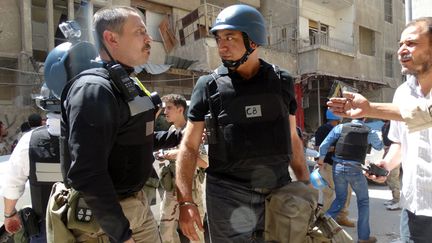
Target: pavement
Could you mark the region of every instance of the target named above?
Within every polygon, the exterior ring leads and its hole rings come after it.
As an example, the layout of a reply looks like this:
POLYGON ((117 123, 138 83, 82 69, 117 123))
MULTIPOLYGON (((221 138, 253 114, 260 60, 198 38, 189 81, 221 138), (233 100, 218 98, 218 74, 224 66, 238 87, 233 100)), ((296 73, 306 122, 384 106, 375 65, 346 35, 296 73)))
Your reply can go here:
MULTIPOLYGON (((370 223, 371 235, 377 237, 378 242, 387 243, 397 240, 399 238, 399 234, 400 210, 394 211, 387 211, 384 205, 384 202, 392 198, 391 193, 387 186, 383 185, 371 184, 370 182, 369 187, 370 209, 370 223)), ((353 192, 349 209, 350 214, 348 217, 356 222, 357 218, 357 206, 355 194, 353 192)), ((344 227, 345 230, 351 235, 354 240, 357 240, 357 228, 352 228, 344 227)))
MULTIPOLYGON (((399 238, 399 230, 400 210, 396 211, 389 211, 385 209, 384 202, 391 199, 391 193, 387 186, 373 184, 369 184, 370 210, 370 215, 371 235, 377 236, 378 242, 389 243, 399 238)), ((4 221, 3 210, 4 208, 3 203, 1 186, 2 186, 3 175, 5 171, 7 163, 5 162, 6 158, 0 155, 0 225, 2 225, 4 221)), ((355 221, 357 220, 357 207, 355 194, 353 192, 351 200, 351 204, 349 209, 350 213, 349 218, 355 221)), ((27 183, 25 192, 22 198, 18 202, 17 208, 21 208, 22 206, 30 204, 30 199, 29 186, 27 183)), ((151 207, 151 208, 156 219, 160 218, 159 217, 160 199, 158 198, 157 204, 151 207)), ((356 228, 352 228, 344 227, 345 230, 351 235, 354 240, 357 240, 357 232, 356 228)))

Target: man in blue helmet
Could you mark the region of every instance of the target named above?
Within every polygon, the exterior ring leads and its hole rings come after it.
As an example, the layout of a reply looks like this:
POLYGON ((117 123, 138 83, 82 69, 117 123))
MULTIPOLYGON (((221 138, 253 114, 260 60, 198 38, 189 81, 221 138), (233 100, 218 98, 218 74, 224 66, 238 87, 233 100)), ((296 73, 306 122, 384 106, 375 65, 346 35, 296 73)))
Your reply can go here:
MULTIPOLYGON (((320 173, 325 179, 328 183, 328 187, 323 188, 323 211, 326 212, 329 208, 334 199, 334 184, 332 174, 332 170, 334 151, 334 146, 331 146, 328 152, 325 157, 323 165, 318 164, 320 168, 320 173)), ((326 116, 327 122, 318 128, 315 133, 315 147, 317 151, 318 151, 321 144, 333 128, 341 122, 341 117, 334 115, 332 111, 326 110, 326 116)), ((351 189, 348 185, 347 198, 346 202, 343 208, 337 216, 336 221, 341 225, 349 227, 354 227, 355 223, 348 218, 349 211, 348 210, 350 203, 351 193, 351 189)))
MULTIPOLYGON (((41 89, 40 96, 36 97, 36 104, 43 110, 48 112, 46 125, 35 128, 29 131, 23 135, 17 144, 9 160, 9 167, 6 174, 3 186, 4 198, 4 205, 5 229, 10 233, 15 233, 22 229, 26 239, 30 239, 30 242, 46 243, 45 216, 46 209, 52 185, 56 182, 62 180, 60 167, 59 148, 60 122, 60 101, 52 95, 44 83, 41 89), (24 192, 27 180, 30 184, 30 188, 32 207, 31 213, 37 217, 20 217, 19 213, 16 208, 17 202, 24 192), (36 231, 30 229, 29 225, 33 226, 36 231), (26 223, 21 221, 26 219, 26 223)), ((17 238, 15 242, 21 242, 21 238, 17 238)), ((26 210, 26 215, 30 212, 26 210)))
POLYGON ((264 18, 255 8, 245 5, 233 5, 226 8, 219 14, 211 31, 215 37, 219 54, 223 64, 210 75, 202 76, 197 83, 192 94, 187 124, 177 160, 176 179, 180 212, 180 224, 183 232, 190 240, 198 240, 197 230, 203 230, 198 210, 192 196, 192 184, 202 132, 206 126, 209 149, 209 166, 207 170, 206 199, 210 237, 212 242, 247 242, 251 240, 263 243, 265 199, 273 189, 287 185, 291 180, 288 170, 290 164, 298 180, 309 184, 309 175, 304 158, 302 142, 296 132, 295 112, 297 107, 294 94, 293 79, 288 73, 258 58, 259 47, 266 44, 266 30, 264 18))

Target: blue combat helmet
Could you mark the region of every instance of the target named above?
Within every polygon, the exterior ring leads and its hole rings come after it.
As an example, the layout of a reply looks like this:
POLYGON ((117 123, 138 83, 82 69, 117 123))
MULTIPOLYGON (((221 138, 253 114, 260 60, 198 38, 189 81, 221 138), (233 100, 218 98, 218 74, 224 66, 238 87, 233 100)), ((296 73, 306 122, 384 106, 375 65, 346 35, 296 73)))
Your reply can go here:
POLYGON ((326 119, 329 120, 341 120, 341 117, 338 116, 334 114, 331 110, 327 109, 326 114, 326 119))
POLYGON ((214 34, 218 30, 237 30, 246 33, 250 40, 259 45, 267 45, 267 38, 265 22, 264 18, 260 12, 256 9, 250 6, 242 4, 236 4, 228 7, 224 9, 219 13, 213 26, 210 31, 214 34))
POLYGON ((324 180, 319 172, 319 171, 318 167, 317 169, 314 169, 310 175, 310 179, 311 183, 312 184, 314 188, 319 190, 324 188, 328 186, 328 183, 324 180))
POLYGON ((51 91, 53 96, 60 99, 61 93, 66 83, 79 73, 95 66, 93 61, 97 56, 97 51, 93 44, 86 42, 80 42, 73 44, 70 42, 65 42, 54 48, 48 55, 45 62, 44 71, 45 81, 46 85, 51 91))

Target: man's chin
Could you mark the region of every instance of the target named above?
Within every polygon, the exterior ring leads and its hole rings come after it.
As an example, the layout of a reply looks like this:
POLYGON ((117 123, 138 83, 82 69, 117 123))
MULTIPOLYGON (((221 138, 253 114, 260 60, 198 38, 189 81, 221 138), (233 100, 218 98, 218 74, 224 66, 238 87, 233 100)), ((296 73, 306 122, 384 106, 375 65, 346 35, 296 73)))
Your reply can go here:
POLYGON ((415 75, 416 73, 416 72, 403 67, 402 66, 401 73, 403 75, 415 75))

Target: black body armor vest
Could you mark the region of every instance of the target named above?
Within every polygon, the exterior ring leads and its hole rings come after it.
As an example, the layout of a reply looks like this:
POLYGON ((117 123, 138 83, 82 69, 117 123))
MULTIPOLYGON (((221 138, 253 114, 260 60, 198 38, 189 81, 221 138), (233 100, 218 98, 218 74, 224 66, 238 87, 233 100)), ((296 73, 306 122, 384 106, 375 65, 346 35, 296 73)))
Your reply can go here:
MULTIPOLYGON (((119 107, 121 125, 118 130, 109 158, 108 157, 109 172, 117 193, 119 197, 125 197, 141 190, 150 174, 152 169, 152 163, 136 163, 136 161, 154 161, 153 155, 154 139, 154 132, 155 106, 150 97, 145 94, 141 97, 144 101, 140 104, 143 111, 133 116, 131 114, 128 104, 122 97, 118 90, 114 88, 108 72, 105 68, 94 68, 82 72, 67 84, 62 92, 62 101, 65 100, 70 89, 76 80, 80 78, 91 78, 88 76, 98 76, 110 81, 105 84, 111 86, 116 95, 119 107)), ((66 179, 71 165, 71 159, 65 134, 68 134, 66 121, 64 107, 62 107, 61 155, 61 167, 65 185, 69 187, 69 183, 66 179)))
POLYGON ((268 166, 279 165, 288 163, 292 152, 289 119, 289 112, 283 100, 281 82, 278 71, 274 70, 277 72, 270 71, 266 79, 261 81, 244 84, 240 87, 227 76, 222 76, 212 73, 213 80, 210 80, 207 86, 210 98, 209 102, 212 115, 217 118, 217 143, 209 145, 209 159, 212 164, 210 169, 215 171, 228 168, 243 169, 248 169, 263 165, 268 166), (219 110, 213 108, 218 106, 219 110), (213 164, 212 161, 218 161, 213 164))
POLYGON ((52 186, 56 181, 62 181, 62 177, 60 168, 59 149, 59 137, 48 134, 48 128, 44 126, 35 129, 31 135, 29 146, 30 171, 29 176, 32 207, 34 209, 38 216, 44 218, 46 209, 52 186))
POLYGON ((336 144, 335 151, 335 156, 340 159, 348 160, 357 161, 361 163, 364 163, 366 157, 368 146, 368 135, 370 130, 366 125, 349 123, 344 125, 343 124, 341 135, 336 144))

